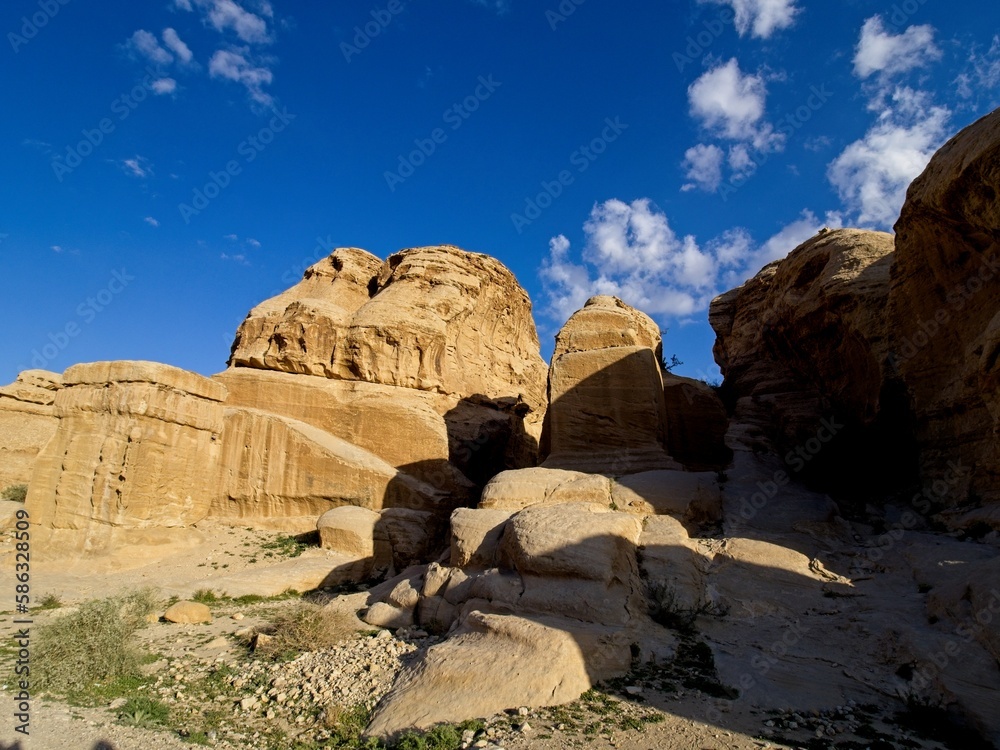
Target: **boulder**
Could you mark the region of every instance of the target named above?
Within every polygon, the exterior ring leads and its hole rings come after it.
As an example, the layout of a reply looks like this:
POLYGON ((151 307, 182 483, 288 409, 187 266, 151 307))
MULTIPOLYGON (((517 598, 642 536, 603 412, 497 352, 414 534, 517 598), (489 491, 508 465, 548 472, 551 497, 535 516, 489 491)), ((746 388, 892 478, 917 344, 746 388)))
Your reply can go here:
POLYGON ((580 503, 528 508, 512 518, 502 539, 499 556, 502 566, 518 571, 524 582, 524 591, 517 604, 517 612, 557 613, 587 622, 621 626, 627 625, 634 612, 641 608, 636 599, 640 596, 636 556, 636 549, 642 528, 642 521, 634 515, 610 512, 606 507, 580 503))
POLYGON ((56 393, 54 412, 60 421, 56 433, 38 456, 26 503, 34 524, 51 529, 89 530, 95 534, 79 536, 80 543, 97 544, 98 530, 186 527, 208 516, 218 475, 226 391, 219 383, 186 371, 155 363, 122 361, 75 365, 64 373, 64 387, 56 393))
POLYGON ((450 561, 452 566, 461 568, 470 567, 490 568, 495 566, 497 550, 505 527, 512 514, 508 511, 502 510, 458 508, 453 512, 450 521, 451 536, 450 561))
POLYGON ((661 365, 659 330, 651 319, 616 298, 598 296, 590 299, 584 308, 573 315, 558 334, 549 375, 549 405, 543 430, 540 454, 545 468, 576 470, 615 476, 643 470, 681 468, 665 451, 667 428, 661 365))
POLYGON ((611 481, 608 477, 576 471, 536 467, 503 472, 495 476, 484 488, 479 507, 485 509, 519 511, 529 507, 575 502, 584 502, 608 506, 611 501, 611 481))
MULTIPOLYGON (((973 508, 1000 503, 1000 444, 997 439, 1000 415, 1000 319, 996 303, 1000 266, 1000 109, 964 129, 941 148, 909 188, 896 228, 896 263, 893 271, 888 316, 894 331, 892 360, 904 382, 915 419, 913 427, 919 445, 921 480, 926 487, 943 480, 951 485, 938 505, 973 508), (971 469, 958 479, 948 464, 971 469)), ((960 514, 949 519, 954 526, 965 526, 960 514)))
POLYGON ((361 557, 370 557, 375 555, 374 531, 380 517, 379 513, 367 508, 351 506, 341 506, 328 511, 319 518, 316 524, 320 539, 320 546, 325 549, 361 557))
POLYGON ((438 546, 443 546, 441 533, 443 524, 435 513, 424 511, 398 507, 383 510, 375 527, 374 538, 376 549, 382 544, 387 545, 391 550, 393 566, 397 570, 402 570, 414 564, 425 562, 439 551, 438 546))
POLYGON ((169 622, 180 624, 190 624, 209 623, 213 620, 209 607, 204 604, 191 601, 180 601, 170 606, 162 617, 169 622))
POLYGON ((58 423, 54 408, 55 395, 62 386, 62 375, 42 370, 27 370, 20 373, 14 383, 0 387, 0 491, 9 486, 29 483, 37 456, 55 433, 58 423))
POLYGON ((472 612, 446 642, 431 647, 423 657, 404 670, 389 693, 378 703, 366 735, 389 738, 409 729, 427 729, 439 723, 456 723, 472 717, 488 717, 509 708, 550 706, 572 701, 598 681, 624 675, 629 669, 631 656, 627 640, 614 631, 558 618, 529 618, 472 612))
POLYGON ((687 522, 694 528, 703 525, 722 521, 722 495, 717 474, 712 472, 655 471, 635 474, 619 478, 612 485, 612 503, 619 509, 626 511, 643 508, 649 513, 660 515, 672 515, 687 522))

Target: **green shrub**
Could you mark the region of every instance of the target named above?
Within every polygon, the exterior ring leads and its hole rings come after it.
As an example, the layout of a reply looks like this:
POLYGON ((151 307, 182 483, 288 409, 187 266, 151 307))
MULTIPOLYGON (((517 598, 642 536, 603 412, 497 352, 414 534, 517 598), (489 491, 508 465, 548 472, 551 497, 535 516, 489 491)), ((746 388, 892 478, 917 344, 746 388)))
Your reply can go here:
POLYGON ((20 503, 25 503, 28 487, 26 484, 18 484, 6 487, 0 494, 0 498, 7 501, 12 501, 20 503))
POLYGON ((142 653, 133 644, 134 633, 145 624, 145 617, 154 610, 157 603, 151 590, 143 589, 104 599, 85 602, 78 610, 39 627, 37 631, 33 674, 36 690, 81 697, 97 695, 107 697, 115 692, 116 683, 124 691, 134 687, 141 678, 142 653))
POLYGON ((130 697, 125 704, 118 710, 118 718, 122 723, 135 726, 146 727, 165 724, 169 719, 170 711, 167 706, 158 700, 144 696, 130 697))

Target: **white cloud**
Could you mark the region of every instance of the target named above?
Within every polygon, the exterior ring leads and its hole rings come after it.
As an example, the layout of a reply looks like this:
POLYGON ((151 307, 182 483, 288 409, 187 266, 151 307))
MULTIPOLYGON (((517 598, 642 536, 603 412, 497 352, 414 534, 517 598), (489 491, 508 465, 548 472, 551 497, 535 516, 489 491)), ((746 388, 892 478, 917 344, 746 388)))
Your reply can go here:
POLYGON ((165 44, 173 53, 182 64, 190 64, 193 59, 193 54, 187 45, 180 38, 176 31, 172 28, 167 28, 162 32, 162 37, 165 44))
POLYGON ((862 28, 854 59, 854 72, 860 79, 866 79, 876 73, 886 76, 901 74, 918 67, 922 67, 941 58, 942 52, 934 43, 934 29, 931 25, 911 26, 900 35, 885 31, 881 17, 876 15, 867 19, 862 28))
POLYGON ((153 175, 152 164, 145 158, 138 155, 134 157, 125 159, 119 165, 125 173, 136 178, 145 178, 153 175))
POLYGON ((257 240, 253 238, 247 238, 246 244, 258 250, 261 246, 261 243, 257 240))
POLYGON ((735 13, 734 24, 740 36, 751 33, 753 37, 767 39, 776 31, 785 29, 791 26, 801 9, 796 6, 796 0, 698 0, 703 3, 709 2, 729 5, 735 13))
POLYGON ((57 245, 53 245, 50 249, 57 253, 61 253, 63 252, 63 248, 61 246, 57 245))
POLYGON ((735 57, 724 64, 720 64, 704 73, 688 89, 690 114, 711 132, 722 138, 750 143, 760 151, 780 150, 784 140, 782 135, 775 133, 772 125, 763 120, 767 95, 765 83, 761 76, 742 72, 735 57))
POLYGON ((272 96, 264 91, 263 87, 270 84, 273 79, 273 74, 267 67, 252 62, 249 58, 249 50, 245 48, 238 48, 231 50, 217 50, 209 62, 209 72, 211 77, 224 79, 240 83, 245 87, 252 101, 265 106, 273 106, 273 100, 272 96))
POLYGON ((166 77, 155 80, 151 85, 153 92, 158 95, 165 95, 174 93, 177 88, 177 81, 172 78, 166 77))
POLYGON ((573 256, 569 240, 562 234, 549 241, 549 253, 539 270, 547 303, 542 311, 549 317, 562 322, 581 307, 589 297, 598 294, 614 295, 664 322, 670 319, 683 320, 706 309, 713 298, 723 291, 736 287, 757 273, 767 263, 783 256, 816 233, 824 225, 833 228, 842 226, 841 215, 830 212, 823 222, 808 210, 758 246, 744 228, 734 228, 701 245, 693 236, 680 237, 671 228, 665 214, 653 207, 647 198, 628 203, 614 199, 595 205, 584 227, 585 245, 578 258, 573 256))
POLYGON ((194 0, 193 5, 190 0, 175 0, 176 7, 190 11, 196 5, 202 12, 204 22, 219 32, 233 31, 243 42, 251 44, 267 44, 273 41, 266 18, 273 18, 273 10, 269 2, 259 3, 257 8, 259 15, 247 10, 241 5, 233 0, 194 0))
POLYGON ((153 227, 160 227, 160 222, 152 216, 148 216, 143 219, 146 223, 153 227))
POLYGON ((719 187, 722 175, 721 167, 724 156, 722 149, 715 145, 699 144, 685 151, 685 158, 682 166, 686 171, 685 178, 691 181, 682 186, 682 191, 687 191, 697 188, 710 192, 715 192, 719 187))
POLYGON ((237 242, 239 238, 237 234, 233 233, 232 234, 228 234, 223 236, 223 238, 232 242, 237 242))
POLYGON ((788 224, 762 244, 755 254, 751 265, 762 267, 768 263, 785 257, 794 249, 815 235, 823 227, 832 229, 841 228, 843 224, 842 216, 836 212, 828 212, 824 221, 820 221, 811 210, 804 210, 798 219, 788 224))
POLYGON ((157 65, 168 65, 174 61, 173 55, 161 46, 153 34, 144 30, 137 30, 130 38, 126 44, 126 48, 157 65))
POLYGON ((838 157, 828 165, 827 176, 851 215, 851 220, 863 226, 873 226, 889 229, 895 221, 903 204, 907 187, 923 170, 934 153, 948 137, 951 112, 945 107, 932 105, 927 94, 907 88, 897 88, 876 122, 862 138, 848 145, 838 157))
POLYGON ((222 253, 220 256, 221 259, 227 261, 231 261, 239 265, 249 266, 250 264, 248 260, 244 254, 232 254, 222 253))

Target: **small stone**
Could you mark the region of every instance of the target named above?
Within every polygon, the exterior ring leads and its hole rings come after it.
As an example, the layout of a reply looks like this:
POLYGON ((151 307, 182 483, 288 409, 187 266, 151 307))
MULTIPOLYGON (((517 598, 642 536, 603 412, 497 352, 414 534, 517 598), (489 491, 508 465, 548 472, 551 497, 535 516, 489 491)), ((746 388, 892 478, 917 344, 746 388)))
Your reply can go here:
POLYGON ((532 728, 528 722, 523 722, 518 729, 519 732, 524 734, 532 732, 532 728))
POLYGON ((524 706, 517 708, 517 712, 519 716, 527 716, 529 713, 529 709, 524 706))
POLYGON ((638 695, 643 693, 643 688, 639 686, 627 686, 624 691, 630 695, 638 695))
POLYGON ((182 601, 174 604, 166 610, 163 616, 165 620, 173 623, 184 624, 210 623, 212 619, 210 609, 205 605, 200 603, 189 601, 182 601))
POLYGON ((244 710, 248 710, 254 707, 257 703, 257 699, 254 695, 250 697, 246 697, 240 700, 240 708, 244 710))
POLYGON ((127 702, 127 698, 118 698, 109 703, 109 709, 116 710, 124 706, 127 702))
POLYGON ((245 616, 241 613, 236 613, 231 616, 231 620, 239 621, 243 620, 245 616))

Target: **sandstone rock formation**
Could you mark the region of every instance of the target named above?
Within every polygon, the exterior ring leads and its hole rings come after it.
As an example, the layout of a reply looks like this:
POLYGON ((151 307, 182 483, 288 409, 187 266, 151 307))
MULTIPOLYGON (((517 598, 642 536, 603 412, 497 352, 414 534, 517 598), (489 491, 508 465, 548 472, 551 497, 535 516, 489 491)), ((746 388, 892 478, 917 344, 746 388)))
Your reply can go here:
MULTIPOLYGON (((101 362, 72 366, 63 376, 64 387, 56 394, 55 413, 60 422, 55 435, 38 457, 26 502, 34 523, 50 529, 87 531, 96 534, 114 527, 132 529, 188 526, 208 516, 221 450, 225 389, 213 381, 176 368, 148 362, 101 362)), ((97 544, 88 534, 79 540, 86 545, 97 544)))
POLYGON ((725 379, 722 390, 734 409, 734 420, 757 432, 780 456, 790 455, 796 470, 832 483, 844 474, 838 467, 847 462, 868 467, 877 447, 881 475, 891 483, 906 483, 906 457, 912 441, 908 439, 900 386, 895 380, 889 364, 891 325, 887 311, 888 280, 893 258, 893 237, 886 233, 844 229, 820 233, 780 260, 767 265, 751 280, 711 302, 710 321, 717 335, 714 352, 725 379), (795 451, 819 440, 823 450, 810 450, 804 458, 795 451))
POLYGON ((475 488, 501 469, 533 465, 545 402, 543 365, 527 295, 510 272, 495 259, 448 246, 406 249, 383 262, 362 250, 343 247, 309 269, 301 283, 253 309, 237 333, 228 370, 216 377, 230 389, 229 405, 263 409, 310 424, 371 451, 393 465, 469 503, 475 488))
POLYGON ((252 409, 230 408, 225 410, 219 462, 220 476, 214 488, 206 488, 215 498, 210 509, 212 517, 243 525, 297 532, 310 531, 316 527, 316 519, 333 506, 353 506, 374 510, 397 506, 448 513, 455 503, 434 488, 398 470, 368 451, 305 423, 252 409))
MULTIPOLYGON (((896 227, 896 259, 890 298, 890 319, 895 332, 892 349, 893 360, 906 386, 916 419, 915 430, 920 449, 921 478, 925 485, 949 480, 949 464, 961 464, 971 470, 957 485, 953 483, 941 504, 953 506, 1000 506, 1000 389, 1000 315, 996 301, 1000 268, 1000 111, 995 111, 957 134, 935 154, 925 170, 911 185, 896 227)), ((963 526, 976 522, 979 512, 964 520, 955 516, 951 522, 963 526)), ((991 518, 993 527, 1000 529, 1000 511, 991 518)))
POLYGON ((732 457, 732 452, 724 442, 729 420, 724 404, 712 388, 704 382, 663 372, 667 431, 666 447, 669 454, 687 468, 694 471, 719 470, 728 465, 732 457))
POLYGON ((30 480, 35 460, 39 452, 54 435, 58 421, 53 409, 56 393, 62 386, 62 375, 41 370, 28 370, 19 374, 15 382, 0 388, 0 489, 17 484, 27 484, 30 480))
POLYGON ((681 468, 666 452, 667 424, 660 364, 661 348, 659 329, 649 317, 613 297, 598 296, 590 299, 584 308, 574 314, 559 333, 549 374, 549 402, 541 444, 542 466, 555 469, 577 469, 589 472, 616 475, 645 470, 681 468))

